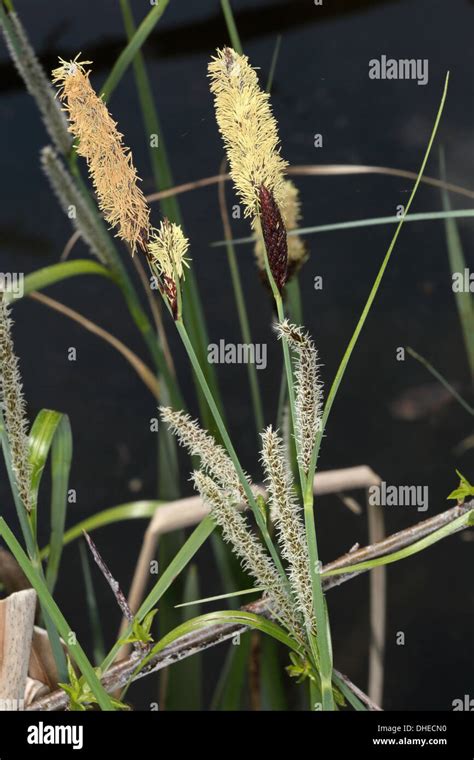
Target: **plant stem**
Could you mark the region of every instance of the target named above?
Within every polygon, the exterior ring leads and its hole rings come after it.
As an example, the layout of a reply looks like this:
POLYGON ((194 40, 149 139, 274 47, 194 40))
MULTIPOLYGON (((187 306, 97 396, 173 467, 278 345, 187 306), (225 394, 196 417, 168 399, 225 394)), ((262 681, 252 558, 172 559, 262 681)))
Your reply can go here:
MULTIPOLYGON (((252 340, 249 322, 237 259, 231 239, 232 235, 225 200, 225 185, 223 181, 218 185, 218 195, 220 211, 225 237, 228 242, 226 249, 228 262, 234 293, 242 336, 245 343, 250 344, 252 340)), ((247 370, 252 401, 258 442, 260 433, 264 426, 264 419, 261 395, 256 366, 252 363, 247 363, 247 370)), ((226 163, 224 159, 221 168, 223 173, 226 163)))
MULTIPOLYGON (((233 286, 239 320, 243 341, 249 345, 252 341, 248 318, 240 275, 234 250, 230 243, 227 249, 228 262, 233 286)), ((247 368, 257 434, 264 428, 264 417, 261 396, 256 367, 253 363, 248 363, 247 368)))
POLYGON ((221 6, 224 16, 228 32, 233 49, 238 53, 242 55, 243 51, 242 46, 230 3, 230 0, 221 0, 221 6))
POLYGON ((246 496, 268 549, 277 568, 287 584, 287 578, 280 559, 273 544, 262 514, 258 507, 250 485, 246 477, 219 411, 188 335, 184 323, 178 319, 175 324, 184 346, 187 352, 199 384, 205 397, 225 447, 233 463, 246 496))
MULTIPOLYGON (((317 639, 311 628, 307 625, 307 634, 314 660, 320 671, 322 704, 322 710, 334 710, 334 705, 332 687, 332 653, 329 621, 322 586, 314 517, 312 478, 308 489, 309 475, 307 479, 301 467, 297 456, 299 475, 302 493, 304 497, 303 505, 306 536, 308 550, 314 612, 318 634, 317 639)), ((288 390, 288 394, 293 432, 296 433, 295 426, 295 395, 291 359, 288 344, 283 337, 282 344, 288 390)), ((278 318, 281 323, 285 318, 282 299, 273 277, 269 264, 265 243, 263 247, 266 272, 270 283, 277 309, 278 318)))
MULTIPOLYGON (((313 605, 317 628, 317 642, 311 642, 313 651, 316 644, 319 655, 318 659, 321 682, 322 710, 334 710, 334 705, 332 687, 332 672, 333 668, 331 638, 328 614, 322 586, 321 571, 314 518, 313 495, 311 490, 311 497, 305 496, 303 505, 305 526, 311 577, 313 597, 313 605)), ((312 633, 308 629, 308 635, 311 641, 313 637, 312 633)))

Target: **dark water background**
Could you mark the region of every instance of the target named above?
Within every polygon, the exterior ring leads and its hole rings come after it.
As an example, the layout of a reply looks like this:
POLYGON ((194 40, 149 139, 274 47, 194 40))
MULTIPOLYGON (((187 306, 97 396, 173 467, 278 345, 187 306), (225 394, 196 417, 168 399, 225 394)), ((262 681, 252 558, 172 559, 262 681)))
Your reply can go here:
MULTIPOLYGON (((446 70, 452 71, 447 104, 427 173, 438 177, 437 146, 444 144, 450 181, 471 188, 473 175, 472 130, 474 125, 472 31, 474 8, 468 0, 411 0, 407 2, 325 2, 320 9, 311 2, 233 1, 246 52, 266 79, 277 34, 283 35, 272 96, 286 158, 291 164, 356 163, 418 170, 440 99, 446 70), (397 58, 429 58, 429 85, 407 81, 375 82, 368 79, 368 61, 383 54, 397 58), (324 148, 313 148, 313 134, 323 133, 324 148)), ((469 395, 469 376, 453 297, 442 222, 406 225, 336 401, 319 463, 322 469, 368 464, 390 484, 429 485, 430 509, 424 516, 405 506, 385 509, 387 531, 394 531, 447 508, 446 495, 456 485, 455 466, 473 476, 473 451, 455 457, 452 448, 472 431, 467 414, 454 404, 412 423, 393 418, 389 406, 404 391, 430 379, 414 361, 396 362, 396 347, 410 344, 469 395)), ((69 413, 75 440, 71 486, 77 490, 78 502, 70 507, 68 525, 109 506, 156 495, 155 443, 148 420, 156 414, 155 403, 128 365, 110 347, 44 306, 27 300, 15 305, 15 335, 31 420, 43 406, 69 413), (77 347, 78 361, 67 361, 68 346, 77 347)), ((445 710, 473 689, 472 543, 456 536, 417 556, 389 568, 385 708, 445 710), (396 632, 405 631, 406 646, 396 646, 396 632)), ((223 157, 205 74, 210 53, 228 40, 218 1, 172 2, 144 49, 176 183, 215 174, 223 157)), ((0 152, 2 187, 0 234, 1 270, 30 272, 58 260, 71 228, 53 198, 38 163, 38 152, 48 141, 33 102, 14 73, 3 45, 0 54, 0 152)), ((317 341, 328 388, 394 230, 392 225, 309 237, 311 256, 301 275, 305 322, 317 341), (324 276, 324 290, 313 291, 314 275, 324 276)), ((46 67, 80 52, 94 63, 93 85, 100 87, 124 43, 119 4, 108 0, 72 2, 21 0, 17 8, 46 67)), ((181 204, 212 340, 240 341, 225 253, 208 245, 222 236, 215 187, 181 196, 181 204)), ((393 214, 409 197, 411 181, 383 176, 297 178, 306 225, 393 214)), ((368 578, 358 578, 329 594, 336 665, 364 688, 367 674, 368 578)), ((56 285, 49 292, 118 336, 148 362, 146 352, 116 290, 102 278, 84 277, 56 285)), ((270 306, 257 280, 250 248, 237 249, 255 342, 269 342, 269 368, 260 373, 268 422, 275 414, 281 355, 269 336, 270 306)), ((230 424, 243 465, 257 477, 253 423, 244 367, 219 367, 219 377, 230 424)), ((322 560, 329 560, 367 538, 366 518, 350 514, 334 496, 317 504, 322 560)), ((111 110, 134 153, 146 193, 155 190, 132 73, 128 72, 111 101, 111 110)), ((104 529, 95 536, 104 555, 124 587, 128 587, 145 523, 141 522, 104 529)), ((56 598, 82 641, 90 639, 76 545, 66 549, 56 598)), ((94 573, 108 641, 114 636, 120 618, 108 589, 94 573)), ((186 360, 171 333, 171 340, 184 392, 192 409, 197 409, 186 360)), ((219 578, 207 554, 201 562, 201 592, 206 596, 220 591, 219 578)), ((413 210, 440 210, 439 191, 422 185, 413 210)), ((0 484, 2 511, 12 523, 15 515, 4 476, 0 484)), ((459 222, 468 262, 472 263, 473 225, 459 222)), ((148 2, 132 2, 137 19, 149 10, 148 2)), ((135 690, 137 706, 150 700, 143 685, 135 690)), ((232 222, 235 236, 247 235, 246 222, 232 222)), ((47 541, 47 498, 40 521, 47 541)), ((469 199, 452 196, 455 207, 470 207, 469 199)), ((214 683, 208 668, 207 691, 214 683)), ((87 253, 78 245, 74 255, 87 253)))

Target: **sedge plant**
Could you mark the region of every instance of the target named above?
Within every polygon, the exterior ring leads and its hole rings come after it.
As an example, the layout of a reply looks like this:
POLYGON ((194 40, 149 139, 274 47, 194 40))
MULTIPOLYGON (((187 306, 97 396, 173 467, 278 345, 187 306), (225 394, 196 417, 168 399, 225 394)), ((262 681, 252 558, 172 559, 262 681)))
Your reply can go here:
MULTIPOLYGON (((93 670, 81 648, 68 651, 83 674, 80 680, 68 662, 71 705, 98 704, 104 709, 120 709, 124 705, 107 697, 98 679, 108 670, 123 641, 136 641, 146 627, 148 648, 136 671, 176 637, 216 621, 241 622, 275 638, 290 650, 289 674, 310 684, 311 708, 333 710, 348 693, 333 670, 329 618, 323 590, 314 517, 313 480, 324 429, 347 364, 374 299, 404 220, 401 220, 325 403, 319 376, 317 350, 305 327, 286 318, 284 292, 308 255, 298 235, 286 233, 297 230, 301 214, 297 188, 285 177, 286 163, 281 156, 279 136, 268 93, 261 88, 256 73, 245 56, 229 47, 218 50, 209 67, 211 90, 234 187, 254 230, 257 267, 271 290, 277 315, 275 331, 282 345, 289 412, 285 434, 271 426, 262 429, 260 457, 266 490, 263 497, 241 464, 224 419, 218 395, 203 361, 202 345, 196 343, 195 314, 185 294, 186 275, 191 266, 189 241, 177 220, 165 217, 154 227, 132 157, 105 102, 151 29, 151 16, 157 20, 164 9, 154 9, 132 37, 100 96, 91 87, 86 60, 62 61, 52 74, 65 112, 61 112, 38 68, 34 70, 32 93, 42 105, 45 122, 52 118, 51 134, 56 148, 43 151, 42 164, 60 199, 77 198, 82 234, 105 267, 116 268, 113 247, 99 230, 89 202, 77 194, 80 179, 75 171, 73 181, 56 154, 59 150, 74 169, 77 155, 85 158, 103 218, 135 256, 143 256, 189 358, 201 394, 209 411, 209 433, 184 411, 184 403, 165 367, 163 373, 171 396, 160 409, 163 422, 194 458, 193 485, 212 513, 198 527, 170 563, 134 617, 129 615, 129 628, 104 659, 99 670, 93 670), (198 617, 169 632, 153 648, 149 628, 156 603, 217 526, 265 598, 271 619, 235 609, 198 617), (71 154, 71 135, 75 140, 71 154)), ((36 500, 44 460, 34 460, 35 423, 29 437, 17 367, 13 359, 8 308, 2 300, 0 345, 5 419, 2 440, 28 557, 2 519, 0 532, 40 596, 53 647, 70 630, 51 596, 64 540, 64 509, 55 508, 55 527, 47 553, 40 553, 36 541, 36 500), (45 578, 40 562, 49 559, 45 578)), ((29 72, 21 70, 21 51, 29 47, 16 16, 6 19, 3 7, 0 14, 20 72, 27 80, 29 72)), ((50 446, 55 439, 67 450, 67 424, 49 414, 39 419, 38 428, 50 430, 50 446)), ((436 132, 446 92, 446 88, 423 165, 406 209, 411 205, 436 132)), ((392 561, 419 550, 449 533, 443 533, 383 561, 392 561)), ((129 302, 155 353, 156 345, 132 297, 129 302)), ((102 515, 90 524, 104 524, 115 517, 102 515)), ((66 681, 64 655, 57 668, 66 681)), ((157 503, 150 503, 141 514, 151 514, 157 503)), ((228 21, 232 16, 229 4, 222 3, 228 21)), ((128 504, 120 514, 133 516, 128 504)), ((163 365, 158 351, 157 366, 163 365)), ((79 527, 70 537, 81 534, 79 527)))

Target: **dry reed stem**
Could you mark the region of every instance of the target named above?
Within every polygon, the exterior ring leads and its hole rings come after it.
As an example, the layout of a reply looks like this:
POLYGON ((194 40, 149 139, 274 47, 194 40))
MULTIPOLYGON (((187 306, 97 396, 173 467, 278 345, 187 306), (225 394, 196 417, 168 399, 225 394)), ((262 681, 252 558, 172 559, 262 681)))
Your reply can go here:
POLYGON ((76 322, 93 334, 101 338, 116 349, 130 364, 143 382, 158 401, 160 398, 160 386, 158 380, 148 366, 133 352, 129 348, 113 335, 78 312, 63 304, 39 292, 34 291, 28 294, 28 297, 33 299, 58 312, 76 322))
MULTIPOLYGON (((414 172, 388 167, 337 164, 333 165, 297 165, 288 167, 286 174, 296 176, 341 176, 347 174, 379 174, 417 180, 418 175, 414 172)), ((217 184, 226 182, 231 180, 230 174, 224 173, 213 175, 196 180, 184 183, 147 195, 146 199, 149 204, 155 203, 164 199, 207 187, 217 184)), ((466 188, 431 177, 423 175, 420 181, 425 184, 444 189, 451 192, 474 200, 474 192, 466 188)), ((75 232, 68 241, 62 255, 66 258, 78 238, 75 232)))
POLYGON ((0 602, 0 710, 20 710, 25 694, 36 606, 36 592, 31 589, 16 592, 0 602))

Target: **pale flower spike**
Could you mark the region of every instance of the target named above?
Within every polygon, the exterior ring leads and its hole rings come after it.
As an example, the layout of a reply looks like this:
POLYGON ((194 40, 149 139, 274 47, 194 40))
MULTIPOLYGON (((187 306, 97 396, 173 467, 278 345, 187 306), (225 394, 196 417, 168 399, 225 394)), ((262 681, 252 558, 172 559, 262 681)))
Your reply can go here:
POLYGON ((295 390, 296 394, 295 405, 296 418, 295 423, 295 432, 298 455, 298 462, 306 476, 309 470, 317 433, 321 430, 323 405, 322 384, 319 378, 319 372, 318 355, 312 339, 300 326, 290 324, 287 319, 276 325, 276 331, 279 338, 287 341, 289 345, 297 354, 297 360, 295 372, 295 390))
POLYGON ((254 533, 250 529, 244 516, 238 511, 237 504, 232 502, 224 491, 207 475, 200 471, 195 471, 192 477, 195 486, 204 502, 208 504, 215 522, 221 527, 224 539, 231 544, 235 553, 241 561, 243 568, 253 576, 259 585, 264 588, 274 616, 279 619, 287 628, 294 638, 302 639, 303 635, 298 614, 293 605, 280 575, 273 562, 254 533))
POLYGON ((10 307, 6 301, 4 294, 0 292, 0 401, 11 454, 11 465, 20 498, 26 510, 30 512, 33 507, 33 502, 31 494, 31 467, 29 455, 29 446, 28 427, 18 359, 15 353, 11 331, 12 325, 10 314, 10 307))
POLYGON ((291 587, 298 606, 298 610, 303 614, 307 629, 316 635, 316 622, 314 617, 309 556, 306 541, 304 524, 301 518, 301 508, 296 498, 292 476, 285 460, 283 441, 270 425, 261 435, 262 439, 261 461, 263 465, 272 519, 275 523, 283 556, 288 562, 291 587))
POLYGON ((234 465, 224 448, 207 432, 201 428, 197 420, 193 420, 190 415, 182 411, 176 411, 168 407, 160 406, 160 416, 173 434, 177 436, 179 443, 186 448, 191 455, 199 457, 202 469, 209 474, 234 498, 241 502, 246 502, 245 494, 234 465))

